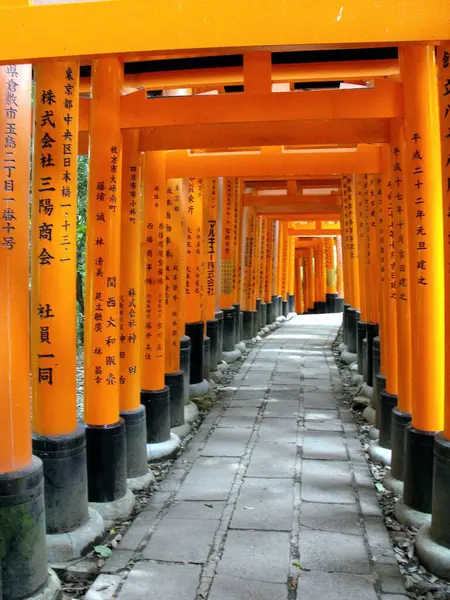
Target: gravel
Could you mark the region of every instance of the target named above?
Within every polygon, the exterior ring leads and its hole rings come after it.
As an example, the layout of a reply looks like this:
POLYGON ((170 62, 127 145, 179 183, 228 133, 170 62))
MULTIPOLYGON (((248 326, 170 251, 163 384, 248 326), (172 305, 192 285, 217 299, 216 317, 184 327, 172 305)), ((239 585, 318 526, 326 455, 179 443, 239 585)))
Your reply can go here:
POLYGON ((383 513, 386 526, 392 539, 395 554, 404 582, 409 597, 418 600, 450 600, 450 582, 438 578, 428 571, 421 565, 415 552, 414 541, 417 530, 403 526, 395 519, 394 508, 397 497, 389 490, 383 486, 382 481, 387 468, 372 461, 367 453, 371 440, 369 436, 370 427, 361 415, 366 406, 354 401, 357 388, 351 385, 351 374, 347 364, 340 361, 338 349, 343 340, 341 328, 333 346, 333 351, 339 370, 343 386, 343 404, 351 409, 358 427, 359 436, 374 482, 378 483, 376 494, 383 513))

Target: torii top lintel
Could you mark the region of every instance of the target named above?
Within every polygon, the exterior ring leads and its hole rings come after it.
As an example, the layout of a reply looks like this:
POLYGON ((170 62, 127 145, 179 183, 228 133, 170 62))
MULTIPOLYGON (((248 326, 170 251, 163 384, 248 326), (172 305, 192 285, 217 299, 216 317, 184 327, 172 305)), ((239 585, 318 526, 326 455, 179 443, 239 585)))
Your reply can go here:
POLYGON ((447 39, 449 28, 449 0, 352 0, 309 2, 302 0, 286 0, 282 3, 271 0, 218 2, 199 0, 166 0, 155 2, 144 0, 111 0, 30 6, 25 0, 13 2, 3 0, 1 9, 2 22, 10 25, 3 28, 0 44, 0 61, 33 61, 45 58, 74 56, 78 57, 149 52, 164 54, 193 50, 284 47, 289 48, 324 45, 369 45, 447 39))

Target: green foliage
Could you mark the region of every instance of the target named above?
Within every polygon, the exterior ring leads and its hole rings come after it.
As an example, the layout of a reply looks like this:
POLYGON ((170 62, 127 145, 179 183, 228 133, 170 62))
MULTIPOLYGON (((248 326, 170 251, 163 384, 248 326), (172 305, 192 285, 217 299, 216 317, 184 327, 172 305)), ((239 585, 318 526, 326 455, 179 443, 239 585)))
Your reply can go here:
POLYGON ((78 158, 78 177, 77 200, 77 308, 77 327, 79 344, 82 344, 84 332, 84 293, 85 281, 86 247, 87 213, 88 179, 88 156, 81 154, 78 158))

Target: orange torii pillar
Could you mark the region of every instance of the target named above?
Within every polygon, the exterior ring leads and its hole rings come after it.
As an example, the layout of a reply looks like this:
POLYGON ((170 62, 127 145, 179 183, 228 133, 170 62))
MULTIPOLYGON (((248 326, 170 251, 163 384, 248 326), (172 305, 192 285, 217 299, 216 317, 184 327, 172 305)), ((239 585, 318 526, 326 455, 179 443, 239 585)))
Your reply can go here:
MULTIPOLYGON (((445 391, 444 422, 443 431, 437 434, 434 441, 434 452, 435 462, 433 476, 432 514, 431 523, 423 526, 419 531, 415 540, 417 553, 420 559, 430 571, 445 579, 450 579, 450 522, 448 509, 450 498, 449 492, 450 470, 450 392, 447 387, 445 391)), ((446 42, 438 47, 437 57, 439 78, 439 104, 441 144, 444 228, 444 237, 447 241, 444 247, 445 281, 445 291, 448 296, 450 289, 450 248, 449 243, 450 231, 450 138, 448 134, 450 126, 449 101, 450 93, 450 44, 446 42)), ((445 305, 445 327, 447 335, 450 330, 450 308, 447 301, 445 305)), ((445 361, 445 378, 447 382, 450 372, 450 357, 447 351, 445 361)))
POLYGON ((221 337, 221 327, 223 335, 223 311, 217 310, 216 301, 216 295, 218 232, 219 186, 218 178, 207 178, 204 182, 204 207, 205 213, 204 233, 205 251, 206 255, 205 268, 206 314, 206 334, 210 341, 210 356, 209 369, 210 377, 214 379, 218 378, 217 370, 222 358, 221 337))
POLYGON ((288 221, 279 222, 282 233, 281 251, 280 254, 281 262, 280 266, 281 294, 282 316, 286 318, 288 315, 288 297, 289 275, 289 250, 288 221))
MULTIPOLYGON (((47 588, 50 598, 54 598, 59 587, 57 577, 48 573, 45 533, 44 484, 42 460, 32 454, 30 399, 29 292, 29 200, 32 75, 31 65, 9 65, 0 67, 0 106, 2 117, 0 124, 0 158, 2 166, 1 184, 3 192, 1 200, 0 273, 2 284, 0 321, 2 369, 2 391, 0 403, 2 422, 2 434, 0 438, 0 528, 1 533, 0 556, 0 596, 9 600, 17 600, 33 596, 40 590, 47 588)), ((42 307, 43 315, 52 316, 50 303, 42 307)))
POLYGON ((223 315, 223 345, 222 352, 223 360, 227 363, 233 362, 241 357, 241 352, 236 346, 237 329, 239 328, 239 316, 234 305, 235 297, 235 262, 239 260, 235 237, 236 232, 235 223, 236 214, 235 205, 237 201, 235 186, 235 181, 233 177, 224 177, 222 181, 220 201, 221 202, 220 213, 221 217, 220 222, 221 235, 220 244, 220 300, 219 304, 223 315))
MULTIPOLYGON (((180 338, 180 331, 182 331, 182 305, 184 297, 184 279, 182 279, 182 257, 184 242, 181 219, 181 195, 182 179, 168 179, 166 183, 165 238, 166 269, 165 274, 165 382, 170 391, 170 425, 172 432, 182 438, 189 434, 190 428, 185 422, 185 385, 189 386, 189 379, 187 381, 181 366, 181 359, 187 346, 188 361, 190 352, 190 339, 186 336, 180 338)), ((189 377, 189 366, 187 376, 189 377)))
MULTIPOLYGON (((357 324, 357 352, 358 372, 368 384, 367 364, 368 324, 375 325, 371 320, 371 314, 372 302, 370 293, 372 281, 369 275, 370 272, 368 264, 370 252, 369 187, 368 176, 360 174, 356 176, 357 210, 357 221, 359 256, 358 264, 359 270, 361 306, 360 319, 357 324)), ((377 332, 375 327, 371 327, 371 343, 377 332)))
POLYGON ((254 208, 247 206, 243 208, 242 256, 241 257, 242 265, 240 305, 243 319, 243 338, 250 341, 254 336, 255 323, 257 316, 255 309, 255 293, 253 280, 255 268, 255 224, 256 218, 254 208))
POLYGON ((314 247, 315 251, 315 271, 316 295, 314 307, 315 307, 315 313, 320 314, 326 312, 326 277, 325 254, 325 243, 324 238, 316 238, 316 242, 314 247))
POLYGON ((275 307, 275 311, 274 315, 275 319, 282 316, 282 297, 281 292, 282 270, 282 261, 283 247, 282 240, 283 238, 282 221, 275 221, 276 225, 274 244, 274 252, 273 283, 273 287, 275 307))
POLYGON ((273 219, 267 219, 267 237, 265 275, 265 281, 264 285, 265 289, 266 319, 266 324, 269 330, 273 329, 273 324, 275 320, 274 284, 273 283, 274 261, 275 246, 276 224, 273 219))
POLYGON ((332 237, 327 237, 324 239, 325 247, 326 277, 326 313, 332 313, 336 312, 337 287, 336 282, 337 275, 336 272, 335 249, 334 241, 332 237))
POLYGON ((343 176, 342 183, 342 190, 344 213, 343 233, 344 235, 344 246, 345 254, 347 258, 344 262, 344 268, 347 276, 344 285, 345 298, 344 301, 344 331, 346 331, 345 342, 347 349, 350 354, 347 361, 352 362, 356 361, 357 349, 357 324, 360 318, 360 308, 361 304, 360 291, 359 262, 358 229, 357 231, 357 198, 355 192, 355 178, 348 174, 343 176))
POLYGON ((204 378, 205 338, 206 328, 205 319, 206 313, 205 306, 206 302, 204 274, 205 270, 204 219, 204 180, 195 178, 183 179, 181 204, 182 208, 182 216, 186 225, 186 283, 185 287, 186 309, 186 315, 185 334, 190 337, 191 349, 190 380, 190 397, 204 395, 209 389, 208 381, 204 378))
POLYGON ((295 304, 295 288, 296 284, 295 281, 296 277, 295 264, 295 237, 290 235, 289 240, 289 273, 288 296, 288 313, 293 315, 296 313, 295 304))
POLYGON ((373 341, 379 334, 379 311, 378 307, 379 297, 379 285, 378 281, 379 275, 376 237, 377 233, 375 211, 374 175, 365 173, 362 178, 363 186, 364 216, 364 228, 363 233, 365 238, 363 259, 364 271, 364 280, 366 300, 367 316, 366 321, 359 324, 359 334, 363 336, 362 342, 363 348, 362 358, 363 362, 362 369, 363 379, 369 387, 373 387, 373 341))
POLYGON ((141 201, 141 176, 139 142, 139 131, 128 129, 123 131, 122 164, 121 233, 120 304, 120 335, 109 337, 110 346, 120 342, 120 415, 125 422, 127 457, 127 475, 129 487, 134 491, 145 489, 154 480, 154 476, 148 468, 147 457, 147 435, 145 407, 140 403, 140 381, 141 367, 140 363, 141 311, 142 302, 140 257, 141 231, 140 221, 141 201))
POLYGON ((166 362, 166 326, 167 322, 166 299, 166 237, 167 187, 165 173, 165 151, 145 152, 142 156, 143 207, 141 226, 141 259, 142 309, 142 330, 140 347, 141 351, 141 402, 146 410, 147 436, 147 455, 149 460, 157 460, 172 454, 180 444, 178 436, 171 432, 170 401, 170 390, 165 380, 166 362))
POLYGON ((234 292, 234 300, 233 305, 236 311, 236 346, 241 352, 245 352, 245 344, 242 342, 243 338, 243 317, 240 305, 241 293, 242 257, 243 217, 242 219, 243 209, 243 182, 237 177, 233 177, 235 201, 234 208, 234 230, 233 237, 236 256, 237 260, 234 261, 233 270, 234 292))
POLYGON ((253 320, 253 338, 257 338, 259 329, 258 325, 258 321, 260 301, 258 294, 259 288, 259 271, 260 249, 260 221, 257 215, 255 213, 254 222, 253 251, 252 278, 252 305, 254 308, 255 312, 253 320))
POLYGON ((106 58, 93 61, 90 112, 88 206, 87 211, 85 335, 85 412, 88 477, 88 496, 107 521, 120 517, 124 518, 130 514, 134 506, 134 495, 127 489, 127 477, 125 423, 119 414, 120 367, 119 362, 120 302, 120 238, 122 137, 120 127, 120 91, 123 75, 123 66, 117 58, 106 58))
POLYGON ((268 233, 269 221, 267 217, 259 216, 260 224, 260 240, 256 242, 259 246, 259 262, 258 267, 259 271, 258 280, 258 297, 259 301, 258 324, 258 331, 261 333, 268 333, 267 324, 266 284, 267 280, 266 276, 267 266, 268 240, 268 233))
POLYGON ((333 246, 334 244, 334 252, 336 264, 336 275, 337 297, 335 302, 335 306, 336 312, 342 313, 344 309, 344 284, 343 261, 343 251, 342 236, 338 234, 334 239, 333 246))
POLYGON ((411 284, 409 259, 408 218, 406 203, 406 146, 403 122, 399 119, 391 119, 389 157, 391 172, 391 188, 394 217, 394 242, 396 262, 396 276, 397 280, 396 297, 397 357, 397 405, 392 408, 389 424, 388 415, 380 418, 380 425, 385 424, 387 447, 392 447, 391 460, 391 470, 387 472, 384 478, 385 486, 393 490, 399 497, 403 491, 405 444, 406 429, 411 420, 411 379, 412 357, 411 324, 411 284))
POLYGON ((306 271, 304 272, 305 292, 305 296, 307 300, 305 304, 305 312, 311 313, 315 313, 315 306, 316 290, 315 275, 314 246, 312 245, 308 249, 306 255, 306 271))
POLYGON ((54 61, 35 65, 35 89, 36 93, 33 165, 31 340, 32 344, 31 359, 33 410, 33 453, 42 460, 44 469, 47 541, 49 559, 58 562, 78 557, 104 531, 103 518, 94 510, 88 511, 85 428, 77 422, 76 381, 76 210, 77 188, 79 65, 76 61, 54 61), (47 319, 40 309, 44 306, 52 307, 47 319))
POLYGON ((295 285, 295 312, 298 314, 303 314, 304 310, 303 285, 303 258, 301 253, 296 252, 295 255, 294 285, 295 285))
POLYGON ((377 220, 381 231, 378 237, 379 252, 381 259, 379 265, 379 281, 380 299, 379 310, 380 318, 379 337, 375 337, 373 343, 373 371, 376 375, 373 386, 372 404, 376 411, 376 427, 373 432, 373 438, 379 432, 379 440, 372 443, 369 452, 373 460, 385 464, 390 464, 391 456, 391 422, 392 410, 397 403, 398 362, 397 339, 397 298, 402 281, 397 279, 397 269, 396 226, 395 221, 396 217, 395 204, 392 181, 394 174, 390 164, 389 149, 383 146, 383 177, 375 176, 376 206, 377 220))
MULTIPOLYGON (((395 513, 400 521, 416 527, 431 520, 435 434, 444 428, 445 340, 445 300, 444 283, 446 276, 444 268, 444 245, 443 214, 448 212, 442 201, 442 180, 435 47, 431 45, 408 45, 400 50, 400 66, 403 84, 405 121, 406 156, 404 162, 406 174, 406 208, 408 219, 408 228, 411 304, 412 358, 411 380, 412 422, 407 428, 405 444, 404 497, 397 502, 395 513)), ((442 460, 442 451, 446 457, 447 448, 436 445, 436 466, 442 460)))

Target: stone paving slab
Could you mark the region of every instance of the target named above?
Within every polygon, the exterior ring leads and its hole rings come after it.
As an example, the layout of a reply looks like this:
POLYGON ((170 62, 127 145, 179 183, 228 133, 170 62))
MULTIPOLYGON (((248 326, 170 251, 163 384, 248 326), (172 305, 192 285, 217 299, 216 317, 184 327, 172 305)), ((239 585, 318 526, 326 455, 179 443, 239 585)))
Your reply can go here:
POLYGON ((255 477, 294 478, 295 463, 297 452, 297 445, 290 443, 265 443, 259 442, 255 447, 251 455, 250 461, 246 473, 246 477, 255 477))
POLYGON ((240 529, 265 529, 275 531, 290 531, 293 517, 293 479, 278 479, 246 478, 241 487, 231 522, 231 528, 240 529))
POLYGON ((223 574, 239 578, 262 581, 272 583, 286 583, 288 578, 290 553, 289 542, 289 534, 282 532, 256 531, 236 531, 230 530, 227 536, 222 557, 218 565, 217 572, 223 574))
POLYGON ((110 558, 106 562, 87 599, 98 600, 149 598, 153 600, 295 600, 402 600, 406 596, 351 412, 340 404, 341 385, 331 349, 342 315, 309 315, 296 317, 252 347, 234 380, 229 382, 220 402, 210 412, 144 510, 137 517, 110 558))

